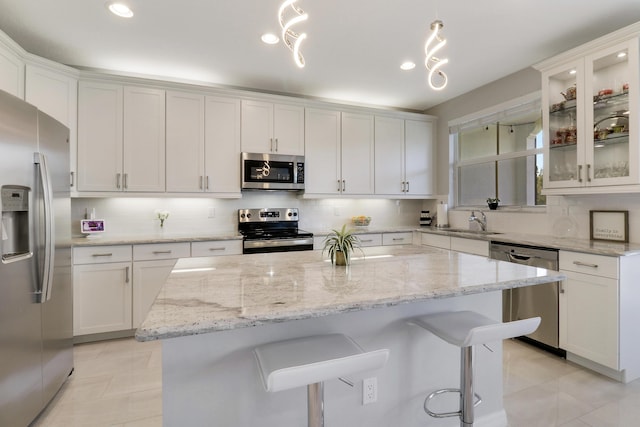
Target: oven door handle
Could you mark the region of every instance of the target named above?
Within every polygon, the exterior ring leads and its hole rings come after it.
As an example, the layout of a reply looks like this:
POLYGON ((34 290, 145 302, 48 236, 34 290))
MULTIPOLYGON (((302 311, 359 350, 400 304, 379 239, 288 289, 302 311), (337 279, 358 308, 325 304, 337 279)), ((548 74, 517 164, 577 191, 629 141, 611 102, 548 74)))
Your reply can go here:
POLYGON ((244 240, 244 247, 247 248, 276 247, 293 246, 299 246, 304 245, 313 244, 313 238, 303 238, 299 239, 272 239, 250 240, 244 240))

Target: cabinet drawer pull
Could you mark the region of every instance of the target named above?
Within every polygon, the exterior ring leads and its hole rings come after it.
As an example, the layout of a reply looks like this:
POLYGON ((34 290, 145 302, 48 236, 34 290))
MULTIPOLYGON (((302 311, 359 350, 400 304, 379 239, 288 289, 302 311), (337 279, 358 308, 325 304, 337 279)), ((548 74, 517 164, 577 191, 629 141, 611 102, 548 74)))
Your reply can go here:
POLYGON ((224 247, 212 247, 208 249, 210 250, 208 251, 223 251, 227 249, 224 247))
POLYGON ((70 173, 70 187, 74 187, 75 183, 75 173, 76 172, 72 171, 70 173))
POLYGON ((162 254, 170 254, 173 252, 170 250, 165 250, 161 251, 155 251, 151 252, 155 255, 162 254))
POLYGON ((587 164, 587 182, 591 182, 591 175, 590 177, 591 165, 589 164, 587 164))
POLYGON ((581 266, 593 268, 598 268, 598 264, 589 263, 585 263, 580 261, 574 261, 573 264, 577 266, 581 266))
POLYGON ((130 271, 130 267, 127 266, 126 269, 126 274, 125 283, 129 283, 130 279, 129 275, 130 271))
POLYGON ((209 190, 209 176, 206 176, 205 183, 205 190, 209 190))
POLYGON ((93 257, 109 257, 113 256, 113 253, 96 253, 91 255, 93 257))
POLYGON ((404 241, 404 238, 392 238, 393 241, 404 241))
POLYGON ((128 189, 128 173, 125 173, 123 177, 123 187, 124 189, 128 189))
POLYGON ((121 175, 122 174, 118 173, 116 175, 116 187, 118 190, 121 189, 121 175))
POLYGON ((362 243, 366 243, 373 242, 373 239, 366 239, 368 240, 361 239, 361 240, 362 243))
POLYGON ((410 192, 410 182, 408 181, 406 181, 406 191, 407 193, 410 192))

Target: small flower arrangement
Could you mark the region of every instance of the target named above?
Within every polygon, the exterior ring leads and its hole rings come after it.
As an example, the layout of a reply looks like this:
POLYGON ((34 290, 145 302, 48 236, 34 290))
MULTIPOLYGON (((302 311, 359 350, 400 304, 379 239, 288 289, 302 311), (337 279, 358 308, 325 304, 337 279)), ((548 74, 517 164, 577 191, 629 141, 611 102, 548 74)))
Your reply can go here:
POLYGON ((163 227, 164 225, 165 220, 169 217, 170 213, 169 211, 161 209, 157 209, 155 212, 160 222, 160 227, 163 227))
POLYGON ((487 198, 487 203, 490 210, 496 210, 500 201, 500 199, 496 197, 494 198, 487 198))

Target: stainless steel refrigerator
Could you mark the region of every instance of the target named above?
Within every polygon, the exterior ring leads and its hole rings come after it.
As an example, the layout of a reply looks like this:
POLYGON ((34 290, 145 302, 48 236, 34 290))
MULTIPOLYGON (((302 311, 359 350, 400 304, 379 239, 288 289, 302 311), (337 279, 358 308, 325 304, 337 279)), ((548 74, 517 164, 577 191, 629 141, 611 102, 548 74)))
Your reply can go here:
POLYGON ((2 214, 0 230, 0 426, 20 427, 29 425, 45 407, 61 387, 73 370, 72 330, 72 291, 69 152, 69 129, 29 104, 0 90, 0 209, 2 214))

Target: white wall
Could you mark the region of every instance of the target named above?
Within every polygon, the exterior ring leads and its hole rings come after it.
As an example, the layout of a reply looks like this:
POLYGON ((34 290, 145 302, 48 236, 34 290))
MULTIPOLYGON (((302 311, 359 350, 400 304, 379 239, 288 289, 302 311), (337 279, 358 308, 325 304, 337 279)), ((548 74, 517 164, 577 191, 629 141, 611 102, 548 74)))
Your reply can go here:
POLYGON ((340 227, 345 223, 349 223, 352 216, 364 215, 372 217, 371 230, 377 227, 418 226, 423 200, 345 199, 327 199, 317 200, 300 198, 297 193, 252 191, 243 193, 242 199, 182 198, 133 198, 129 197, 111 198, 80 198, 72 200, 72 217, 74 234, 79 234, 79 221, 84 218, 85 210, 91 211, 95 207, 97 218, 106 220, 106 232, 113 235, 146 235, 159 231, 159 224, 154 211, 158 209, 165 209, 171 212, 164 225, 164 234, 197 233, 237 233, 237 210, 244 208, 290 208, 295 207, 300 209, 300 228, 312 231, 324 231, 340 227), (213 209, 214 218, 208 217, 213 209))

